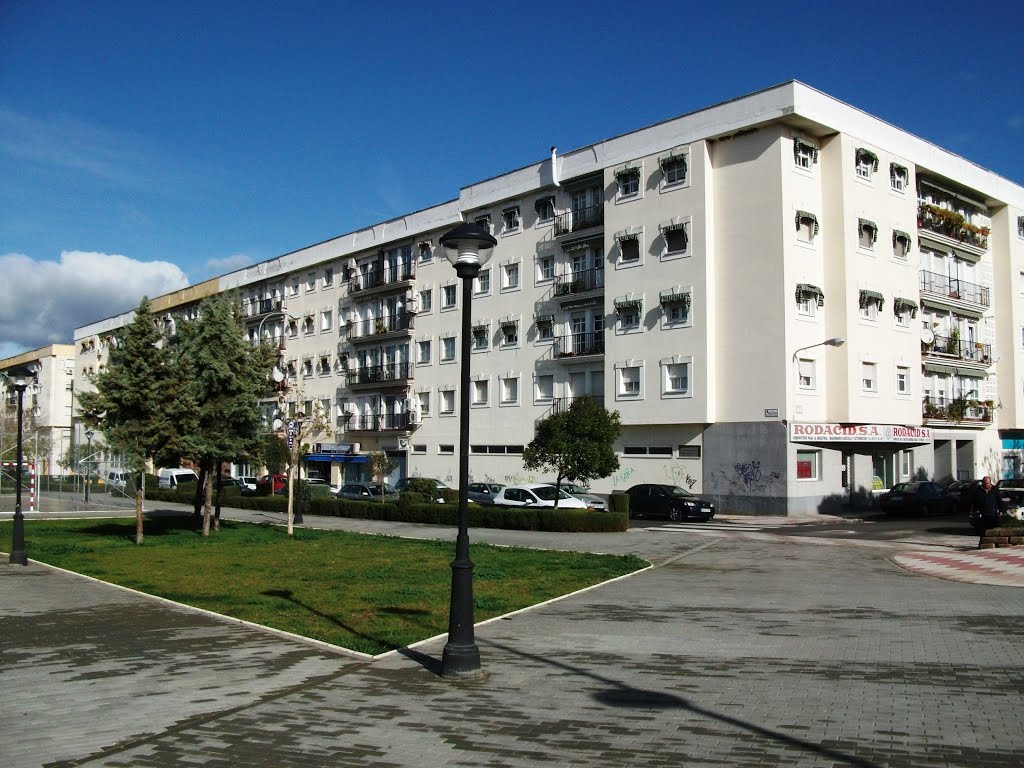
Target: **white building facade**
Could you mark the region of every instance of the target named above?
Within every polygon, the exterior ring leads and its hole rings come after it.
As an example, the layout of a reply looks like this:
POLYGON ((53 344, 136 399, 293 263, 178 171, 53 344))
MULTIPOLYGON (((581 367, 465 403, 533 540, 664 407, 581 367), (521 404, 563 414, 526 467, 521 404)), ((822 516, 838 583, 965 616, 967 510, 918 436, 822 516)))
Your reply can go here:
MULTIPOLYGON (((484 223, 498 239, 493 258, 474 285, 470 470, 474 480, 513 482, 548 479, 523 470, 522 452, 539 420, 581 397, 593 397, 621 415, 620 471, 593 484, 601 493, 643 482, 673 483, 714 498, 727 511, 756 514, 833 511, 903 479, 934 477, 940 480, 1015 472, 1024 345, 1024 188, 800 83, 791 82, 567 153, 463 188, 458 199, 287 254, 153 301, 168 330, 209 294, 237 291, 250 339, 276 343, 289 394, 307 413, 315 401, 329 412, 334 430, 307 465, 334 482, 365 475, 364 454, 383 448, 400 460, 397 474, 456 480, 461 294, 454 271, 440 253, 438 237, 463 220, 484 223)), ((78 375, 99 364, 82 344, 112 336, 131 314, 80 327, 75 334, 78 375)))

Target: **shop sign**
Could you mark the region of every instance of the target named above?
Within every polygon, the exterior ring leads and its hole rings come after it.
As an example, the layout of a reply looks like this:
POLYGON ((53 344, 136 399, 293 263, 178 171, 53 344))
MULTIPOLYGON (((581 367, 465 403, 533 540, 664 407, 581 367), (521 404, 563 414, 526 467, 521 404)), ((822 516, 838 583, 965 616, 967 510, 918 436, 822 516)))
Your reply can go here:
POLYGON ((932 442, 932 429, 925 427, 910 427, 898 425, 871 424, 861 425, 851 425, 820 423, 816 424, 792 423, 790 429, 790 437, 791 441, 825 443, 829 442, 846 443, 896 443, 919 444, 932 442))

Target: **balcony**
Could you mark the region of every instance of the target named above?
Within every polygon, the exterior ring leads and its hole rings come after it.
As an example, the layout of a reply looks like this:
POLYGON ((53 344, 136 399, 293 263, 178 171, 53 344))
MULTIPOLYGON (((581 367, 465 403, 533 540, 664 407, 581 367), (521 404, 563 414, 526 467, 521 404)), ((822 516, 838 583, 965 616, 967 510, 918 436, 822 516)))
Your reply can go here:
POLYGON ((938 236, 952 245, 965 246, 976 255, 983 255, 988 249, 989 228, 970 223, 965 216, 957 212, 927 203, 920 203, 918 209, 918 229, 938 236))
POLYGON ((390 385, 403 384, 413 378, 413 367, 407 362, 402 363, 391 363, 383 365, 363 367, 353 371, 349 371, 347 375, 347 385, 352 388, 365 387, 377 387, 390 385))
POLYGON ((992 358, 991 345, 978 342, 961 340, 958 335, 948 336, 940 336, 936 335, 930 344, 922 343, 922 353, 924 357, 939 361, 972 363, 978 366, 986 367, 991 364, 992 358))
POLYGON ((249 321, 262 318, 275 313, 282 313, 286 310, 282 299, 262 299, 255 303, 251 303, 246 301, 240 302, 241 312, 244 320, 249 321))
POLYGON ((941 274, 922 270, 919 274, 920 291, 923 299, 927 299, 932 303, 971 310, 978 312, 990 306, 990 288, 941 274))
POLYGON ((597 395, 590 394, 573 397, 554 398, 552 402, 552 413, 560 413, 568 411, 574 402, 586 399, 592 399, 603 407, 604 403, 603 395, 597 395))
POLYGON ((604 205, 601 203, 594 205, 566 212, 562 214, 556 215, 554 222, 554 235, 558 237, 581 232, 604 226, 604 205))
POLYGON ((994 407, 993 401, 982 401, 964 397, 949 399, 942 397, 924 397, 922 405, 922 417, 924 424, 948 424, 953 423, 965 426, 986 426, 992 423, 994 407))
POLYGON ((604 331, 584 332, 555 337, 554 342, 553 354, 556 359, 562 358, 604 355, 604 331))
POLYGON ((554 281, 554 296, 559 297, 604 289, 604 268, 595 268, 556 277, 554 281))
POLYGON ((378 293, 388 289, 407 288, 409 283, 415 278, 415 262, 387 266, 372 270, 365 274, 357 275, 348 281, 349 290, 351 294, 360 293, 378 293))
POLYGON ((410 312, 401 312, 387 317, 354 322, 348 326, 348 338, 352 343, 370 339, 376 340, 392 336, 408 335, 411 331, 414 314, 410 312))
POLYGON ((352 416, 345 425, 345 431, 349 433, 354 432, 375 432, 408 431, 413 428, 413 421, 410 413, 406 412, 398 414, 377 414, 352 416))

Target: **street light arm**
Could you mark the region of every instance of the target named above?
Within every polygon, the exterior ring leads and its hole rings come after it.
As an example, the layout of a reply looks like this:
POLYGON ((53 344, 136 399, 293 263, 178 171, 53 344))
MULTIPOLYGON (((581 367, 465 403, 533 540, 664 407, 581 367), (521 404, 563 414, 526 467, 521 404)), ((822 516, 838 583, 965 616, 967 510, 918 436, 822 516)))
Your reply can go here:
POLYGON ((839 347, 843 346, 846 342, 845 338, 839 337, 834 337, 824 341, 802 347, 795 350, 791 358, 792 362, 796 362, 798 354, 803 351, 821 346, 826 346, 839 347))

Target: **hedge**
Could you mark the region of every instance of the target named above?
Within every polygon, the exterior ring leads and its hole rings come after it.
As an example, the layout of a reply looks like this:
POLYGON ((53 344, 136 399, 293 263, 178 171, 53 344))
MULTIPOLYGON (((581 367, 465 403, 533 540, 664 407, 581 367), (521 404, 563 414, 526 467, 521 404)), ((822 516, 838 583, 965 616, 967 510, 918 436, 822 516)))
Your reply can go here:
MULTIPOLYGON (((471 527, 516 530, 579 532, 621 532, 628 530, 628 511, 595 512, 590 510, 483 506, 471 503, 469 507, 469 523, 471 527)), ((457 504, 425 503, 414 498, 419 494, 402 495, 397 502, 372 502, 317 496, 310 499, 303 508, 303 514, 452 526, 457 525, 457 504)), ((236 508, 285 513, 287 509, 287 496, 241 496, 236 488, 222 493, 222 505, 236 508)), ((193 504, 193 493, 180 493, 172 489, 147 489, 147 498, 151 500, 193 504)))

